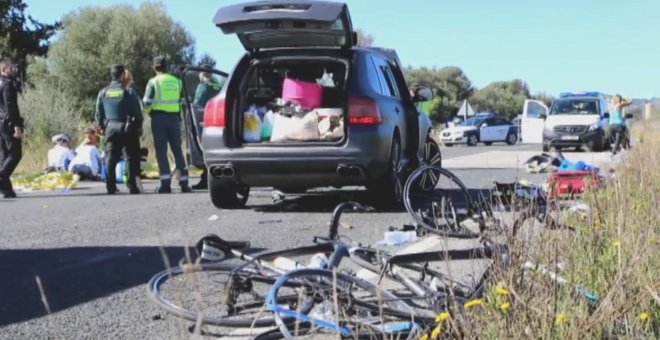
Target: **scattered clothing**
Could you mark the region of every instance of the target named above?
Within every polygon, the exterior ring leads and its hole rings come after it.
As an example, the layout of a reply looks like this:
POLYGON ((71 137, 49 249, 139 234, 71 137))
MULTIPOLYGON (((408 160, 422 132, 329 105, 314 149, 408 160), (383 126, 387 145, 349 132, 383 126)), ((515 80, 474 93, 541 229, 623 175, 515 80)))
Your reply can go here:
POLYGON ((527 173, 544 173, 549 171, 553 167, 558 168, 565 159, 562 153, 558 152, 556 156, 552 156, 549 154, 545 153, 531 157, 530 159, 523 163, 525 165, 527 173))

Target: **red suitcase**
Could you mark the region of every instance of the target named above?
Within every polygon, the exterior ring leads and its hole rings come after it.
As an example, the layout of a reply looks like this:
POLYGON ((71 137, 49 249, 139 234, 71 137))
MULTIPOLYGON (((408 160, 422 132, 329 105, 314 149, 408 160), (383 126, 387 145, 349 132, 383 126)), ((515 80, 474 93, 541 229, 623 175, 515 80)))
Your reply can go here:
POLYGON ((588 187, 599 187, 603 184, 600 177, 597 173, 590 171, 564 171, 554 173, 547 179, 548 189, 548 197, 558 199, 572 199, 581 196, 588 187))

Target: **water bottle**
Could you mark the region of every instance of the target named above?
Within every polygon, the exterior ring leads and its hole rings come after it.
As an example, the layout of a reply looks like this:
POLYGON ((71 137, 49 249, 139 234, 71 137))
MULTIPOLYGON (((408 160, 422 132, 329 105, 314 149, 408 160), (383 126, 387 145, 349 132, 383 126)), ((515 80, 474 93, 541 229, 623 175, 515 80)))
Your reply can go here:
POLYGON ((287 271, 291 271, 293 270, 305 268, 305 266, 296 261, 290 259, 285 257, 277 257, 273 262, 274 265, 278 268, 287 271))
POLYGON ((307 268, 314 269, 323 269, 327 268, 327 267, 329 260, 327 256, 323 253, 316 253, 311 259, 308 265, 307 264, 307 268))

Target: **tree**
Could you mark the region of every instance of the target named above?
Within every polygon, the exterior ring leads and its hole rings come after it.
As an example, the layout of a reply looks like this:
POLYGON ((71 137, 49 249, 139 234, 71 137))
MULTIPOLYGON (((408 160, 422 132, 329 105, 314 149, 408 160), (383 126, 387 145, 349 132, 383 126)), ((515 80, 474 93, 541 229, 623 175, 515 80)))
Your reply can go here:
POLYGON ((431 118, 436 122, 443 122, 449 117, 453 116, 460 107, 463 101, 471 96, 474 90, 470 80, 460 68, 455 66, 448 66, 439 69, 423 67, 419 68, 408 67, 406 71, 406 77, 409 84, 415 83, 421 86, 428 87, 435 91, 436 97, 431 106, 431 118))
POLYGON ((217 63, 215 59, 210 55, 206 53, 204 53, 198 60, 196 64, 199 66, 207 65, 210 69, 215 67, 217 63))
POLYGON ((59 27, 61 23, 48 24, 40 23, 24 13, 27 6, 22 0, 4 0, 0 2, 0 55, 4 57, 10 57, 19 67, 19 77, 24 78, 26 74, 27 62, 27 57, 32 55, 43 56, 48 52, 48 40, 56 31, 59 27))
POLYGON ((368 47, 373 46, 374 38, 373 36, 369 34, 365 31, 361 29, 356 29, 356 32, 358 37, 357 41, 357 45, 360 46, 368 47))
POLYGON ((553 96, 548 94, 544 92, 540 92, 536 94, 531 98, 544 102, 549 108, 554 99, 556 99, 553 96))
POLYGON ((515 80, 507 81, 494 82, 475 92, 470 101, 477 111, 489 111, 505 117, 513 118, 522 112, 523 105, 525 100, 530 97, 529 89, 524 81, 515 78, 515 80))
POLYGON ((90 119, 93 102, 99 90, 109 83, 109 68, 112 64, 121 63, 133 74, 137 91, 142 94, 149 78, 153 77, 152 62, 154 56, 163 55, 167 57, 172 70, 176 70, 176 65, 193 63, 195 54, 194 40, 184 27, 172 20, 161 4, 145 3, 138 8, 127 5, 119 5, 108 7, 86 7, 68 14, 63 19, 63 30, 58 40, 52 45, 44 68, 48 70, 46 79, 42 80, 52 82, 69 98, 85 109, 90 119))

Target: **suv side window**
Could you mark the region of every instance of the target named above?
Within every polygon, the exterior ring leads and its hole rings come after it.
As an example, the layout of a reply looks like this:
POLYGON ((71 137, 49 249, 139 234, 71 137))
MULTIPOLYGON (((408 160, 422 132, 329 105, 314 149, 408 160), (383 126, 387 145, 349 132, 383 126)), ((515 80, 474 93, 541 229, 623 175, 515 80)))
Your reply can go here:
POLYGON ((382 79, 382 75, 378 66, 377 65, 376 61, 371 55, 367 55, 366 58, 368 73, 369 82, 371 86, 372 90, 382 95, 389 95, 387 88, 386 90, 386 85, 384 85, 384 79, 382 79))
POLYGON ((385 59, 377 56, 372 56, 375 65, 378 70, 381 82, 381 86, 383 87, 381 94, 392 97, 400 98, 400 95, 395 78, 390 67, 385 59))

